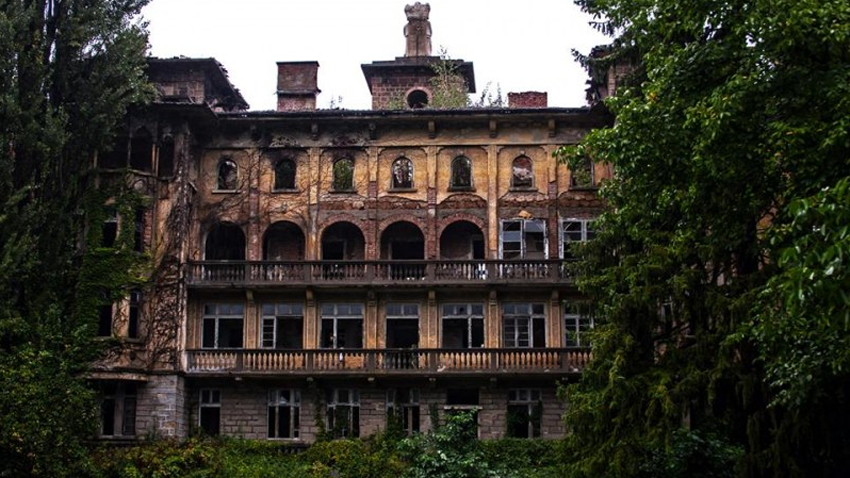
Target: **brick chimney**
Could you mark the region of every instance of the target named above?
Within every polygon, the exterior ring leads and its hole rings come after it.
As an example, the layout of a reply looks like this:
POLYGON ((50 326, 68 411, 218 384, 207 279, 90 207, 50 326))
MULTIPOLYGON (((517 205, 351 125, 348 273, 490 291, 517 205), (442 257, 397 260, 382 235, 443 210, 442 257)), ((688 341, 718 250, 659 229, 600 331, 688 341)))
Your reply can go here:
POLYGON ((512 92, 508 93, 508 103, 510 108, 544 108, 548 107, 548 96, 547 92, 542 92, 529 91, 525 92, 512 92))
POLYGON ((277 93, 278 98, 277 111, 310 111, 316 109, 316 96, 320 91, 317 86, 317 71, 319 66, 318 62, 311 61, 305 62, 278 62, 277 93))

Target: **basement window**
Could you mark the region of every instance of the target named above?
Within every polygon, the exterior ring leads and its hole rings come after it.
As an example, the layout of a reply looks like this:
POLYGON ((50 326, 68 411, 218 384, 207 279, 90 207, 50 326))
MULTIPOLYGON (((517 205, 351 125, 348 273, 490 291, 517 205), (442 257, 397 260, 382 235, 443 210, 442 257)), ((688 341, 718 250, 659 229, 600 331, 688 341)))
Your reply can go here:
POLYGON ((386 407, 387 411, 388 429, 392 424, 396 424, 409 435, 420 431, 420 418, 419 391, 415 389, 403 388, 389 389, 387 392, 387 400, 386 407))

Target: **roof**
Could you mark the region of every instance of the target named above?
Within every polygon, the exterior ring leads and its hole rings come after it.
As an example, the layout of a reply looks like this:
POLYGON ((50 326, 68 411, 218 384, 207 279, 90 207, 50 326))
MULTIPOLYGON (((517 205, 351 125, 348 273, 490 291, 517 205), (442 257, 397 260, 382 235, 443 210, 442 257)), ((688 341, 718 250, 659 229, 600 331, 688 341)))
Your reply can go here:
POLYGON ((476 92, 473 63, 465 61, 461 59, 444 59, 438 56, 425 56, 421 57, 398 57, 394 60, 390 61, 378 61, 367 64, 362 64, 361 67, 368 84, 371 92, 372 87, 370 79, 375 75, 382 71, 393 70, 409 70, 414 73, 435 75, 432 64, 444 61, 456 68, 458 73, 464 78, 468 87, 468 91, 472 93, 476 92))
POLYGON ((147 58, 149 76, 153 79, 163 72, 172 72, 182 70, 200 69, 212 83, 218 97, 225 103, 240 109, 249 109, 248 104, 238 89, 230 82, 227 71, 215 58, 192 58, 182 57, 164 58, 151 57, 147 58))

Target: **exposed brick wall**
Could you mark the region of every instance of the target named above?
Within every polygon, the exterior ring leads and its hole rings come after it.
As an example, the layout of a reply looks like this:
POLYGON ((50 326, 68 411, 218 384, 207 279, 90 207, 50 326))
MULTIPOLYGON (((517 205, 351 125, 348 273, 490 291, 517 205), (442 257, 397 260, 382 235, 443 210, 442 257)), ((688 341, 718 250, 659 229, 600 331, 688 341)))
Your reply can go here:
POLYGON ((547 92, 541 92, 530 91, 526 92, 512 92, 508 93, 508 102, 510 108, 544 108, 548 107, 548 96, 547 92))
POLYGON ((316 109, 316 94, 320 92, 317 86, 317 71, 319 66, 318 62, 278 62, 277 90, 278 96, 277 111, 289 111, 312 110, 316 109))

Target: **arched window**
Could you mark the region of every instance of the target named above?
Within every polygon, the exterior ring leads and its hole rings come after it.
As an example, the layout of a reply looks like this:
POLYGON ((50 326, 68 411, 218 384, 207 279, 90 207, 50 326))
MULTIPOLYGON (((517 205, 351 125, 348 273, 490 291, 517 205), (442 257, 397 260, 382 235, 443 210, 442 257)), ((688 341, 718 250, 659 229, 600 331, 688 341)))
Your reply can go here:
POLYGON ((520 156, 515 158, 512 164, 511 187, 520 188, 528 188, 533 187, 534 180, 533 171, 533 164, 530 158, 526 156, 520 156))
POLYGON ((392 165, 392 189, 409 189, 413 188, 413 165, 412 161, 404 157, 402 157, 395 160, 392 165))
POLYGON ((217 185, 217 189, 230 191, 238 189, 238 168, 235 162, 228 158, 223 158, 219 163, 218 168, 217 185))
POLYGON ((429 98, 427 92, 417 89, 410 92, 407 96, 407 102, 408 106, 412 109, 418 109, 425 108, 429 102, 429 98))
POLYGON ((292 159, 286 158, 282 158, 275 164, 274 173, 274 190, 291 190, 295 189, 296 164, 292 159))
POLYGON ((464 156, 458 156, 451 162, 451 176, 450 187, 454 189, 468 189, 472 187, 472 167, 471 160, 464 156))
POLYGON ((353 179, 354 173, 354 163, 352 159, 348 158, 339 158, 333 164, 333 190, 338 191, 349 191, 354 189, 353 179))

